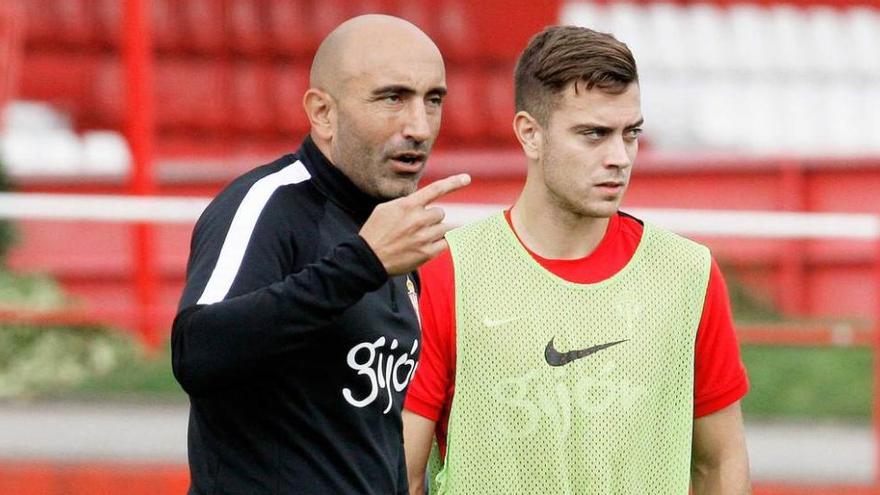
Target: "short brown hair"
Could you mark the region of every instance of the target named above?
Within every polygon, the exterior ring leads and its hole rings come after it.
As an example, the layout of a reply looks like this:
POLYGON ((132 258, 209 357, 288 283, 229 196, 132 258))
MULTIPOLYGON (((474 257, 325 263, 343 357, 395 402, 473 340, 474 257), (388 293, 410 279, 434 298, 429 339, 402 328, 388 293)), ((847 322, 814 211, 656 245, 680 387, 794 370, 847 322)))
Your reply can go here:
POLYGON ((520 56, 515 71, 515 111, 527 111, 545 126, 560 94, 570 83, 583 82, 587 90, 595 88, 614 94, 623 93, 631 82, 639 82, 635 60, 627 45, 615 39, 612 35, 577 26, 550 26, 534 36, 520 56))

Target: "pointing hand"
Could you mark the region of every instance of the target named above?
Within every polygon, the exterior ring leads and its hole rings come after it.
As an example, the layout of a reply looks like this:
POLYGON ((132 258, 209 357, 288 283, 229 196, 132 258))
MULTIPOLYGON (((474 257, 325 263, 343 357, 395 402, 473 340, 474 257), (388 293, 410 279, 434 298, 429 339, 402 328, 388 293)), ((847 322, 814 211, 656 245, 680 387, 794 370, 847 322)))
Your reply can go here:
POLYGON ((459 174, 436 181, 423 188, 403 197, 378 205, 361 229, 359 233, 373 250, 382 263, 389 275, 394 276, 410 272, 448 248, 444 236, 451 227, 443 223, 445 216, 443 209, 430 205, 436 200, 469 184, 471 179, 468 174, 459 174))

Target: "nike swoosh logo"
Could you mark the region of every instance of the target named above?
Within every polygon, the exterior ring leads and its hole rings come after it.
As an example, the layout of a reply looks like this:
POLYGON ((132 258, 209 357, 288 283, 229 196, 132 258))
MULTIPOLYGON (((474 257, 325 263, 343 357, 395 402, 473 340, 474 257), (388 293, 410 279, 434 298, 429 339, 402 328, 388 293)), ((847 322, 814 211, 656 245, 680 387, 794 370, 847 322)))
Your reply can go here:
POLYGON ((570 351, 561 353, 554 348, 554 337, 550 340, 545 348, 544 356, 546 361, 549 365, 554 367, 563 366, 571 362, 585 357, 607 348, 628 341, 623 340, 597 345, 583 349, 570 351))
POLYGON ((483 318, 483 324, 487 327, 491 328, 500 326, 522 319, 521 317, 515 317, 511 318, 501 319, 497 319, 483 318))

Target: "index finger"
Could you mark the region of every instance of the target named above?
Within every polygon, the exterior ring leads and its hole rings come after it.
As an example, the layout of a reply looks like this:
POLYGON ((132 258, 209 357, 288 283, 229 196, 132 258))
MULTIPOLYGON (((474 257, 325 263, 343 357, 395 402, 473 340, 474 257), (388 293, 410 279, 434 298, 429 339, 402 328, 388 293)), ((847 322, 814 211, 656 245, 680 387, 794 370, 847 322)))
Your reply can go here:
POLYGON ((417 203, 423 205, 427 205, 435 201, 439 198, 447 194, 470 184, 472 178, 467 174, 457 174, 436 181, 409 195, 409 197, 417 203))

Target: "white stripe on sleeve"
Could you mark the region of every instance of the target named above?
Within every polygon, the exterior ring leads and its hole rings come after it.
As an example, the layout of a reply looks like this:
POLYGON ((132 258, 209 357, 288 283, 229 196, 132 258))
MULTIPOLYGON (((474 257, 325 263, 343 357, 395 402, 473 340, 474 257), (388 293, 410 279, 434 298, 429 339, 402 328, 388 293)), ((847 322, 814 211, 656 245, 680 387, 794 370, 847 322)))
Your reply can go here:
POLYGON ((197 304, 210 304, 221 301, 225 298, 238 272, 251 236, 261 212, 276 189, 284 185, 295 184, 308 180, 311 176, 299 160, 275 173, 265 176, 252 185, 237 209, 223 244, 215 267, 197 304))

